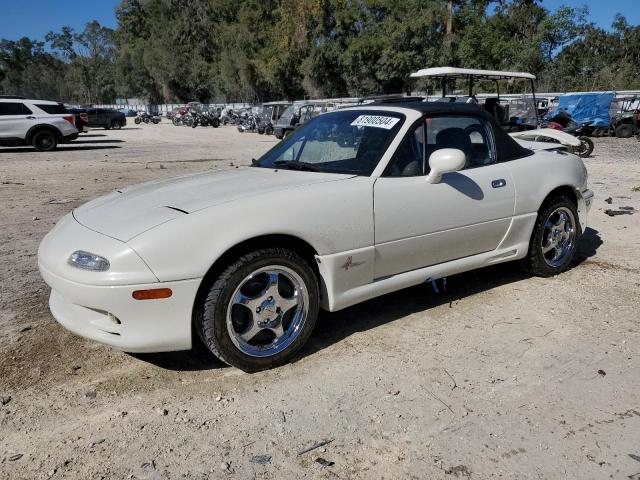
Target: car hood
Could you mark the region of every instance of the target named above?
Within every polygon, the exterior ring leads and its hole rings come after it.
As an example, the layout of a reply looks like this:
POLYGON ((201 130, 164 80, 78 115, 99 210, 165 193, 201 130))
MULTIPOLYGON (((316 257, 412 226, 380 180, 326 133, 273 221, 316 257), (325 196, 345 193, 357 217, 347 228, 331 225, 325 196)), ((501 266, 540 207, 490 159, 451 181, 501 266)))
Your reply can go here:
POLYGON ((125 242, 142 233, 158 225, 203 209, 232 202, 241 198, 257 196, 274 191, 301 187, 308 185, 352 178, 353 175, 243 167, 215 172, 195 174, 177 178, 146 183, 118 190, 110 194, 93 200, 74 210, 73 215, 78 222, 90 229, 125 242))

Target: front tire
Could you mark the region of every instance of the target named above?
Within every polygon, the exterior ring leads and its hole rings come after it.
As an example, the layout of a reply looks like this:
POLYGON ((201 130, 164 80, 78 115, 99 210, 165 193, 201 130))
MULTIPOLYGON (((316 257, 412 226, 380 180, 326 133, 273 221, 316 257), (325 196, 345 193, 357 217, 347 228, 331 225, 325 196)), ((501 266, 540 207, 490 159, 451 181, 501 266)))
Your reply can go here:
POLYGON ((245 254, 224 270, 211 286, 201 307, 194 312, 196 328, 200 337, 214 355, 224 362, 247 372, 254 372, 275 367, 288 362, 305 344, 314 328, 319 308, 319 288, 314 272, 305 260, 291 250, 278 248, 268 248, 245 254))
POLYGON ((588 137, 584 136, 581 136, 577 138, 581 143, 579 147, 574 147, 574 153, 582 158, 586 158, 590 156, 594 149, 594 144, 592 140, 588 137))
POLYGON ((576 206, 570 198, 563 195, 554 198, 547 202, 539 212, 530 242, 528 254, 525 260, 525 269, 536 276, 549 277, 558 274, 568 269, 575 255, 578 240, 582 232, 576 206))
POLYGON ((114 129, 118 130, 121 129, 122 126, 120 121, 116 120, 113 120, 111 124, 111 128, 114 129))
POLYGON ((31 144, 36 150, 41 152, 50 151, 56 148, 58 140, 56 135, 54 132, 47 130, 42 130, 34 134, 31 140, 31 144))

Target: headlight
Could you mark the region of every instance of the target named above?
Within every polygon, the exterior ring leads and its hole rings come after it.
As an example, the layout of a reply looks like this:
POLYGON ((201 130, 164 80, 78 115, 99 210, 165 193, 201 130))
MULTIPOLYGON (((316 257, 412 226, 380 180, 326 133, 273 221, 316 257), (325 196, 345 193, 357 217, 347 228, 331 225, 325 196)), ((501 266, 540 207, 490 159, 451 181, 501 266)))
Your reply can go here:
POLYGON ((109 261, 105 258, 86 251, 75 251, 70 256, 68 260, 68 264, 81 269, 93 271, 106 271, 109 269, 110 265, 109 261))

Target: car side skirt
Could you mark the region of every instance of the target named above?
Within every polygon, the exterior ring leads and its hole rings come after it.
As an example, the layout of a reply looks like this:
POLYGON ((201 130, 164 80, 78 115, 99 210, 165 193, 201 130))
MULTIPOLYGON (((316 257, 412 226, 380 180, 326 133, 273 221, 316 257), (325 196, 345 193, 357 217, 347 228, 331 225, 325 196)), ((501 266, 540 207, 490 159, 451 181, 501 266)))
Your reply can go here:
POLYGON ((528 252, 530 240, 537 216, 537 212, 514 217, 505 236, 497 249, 487 252, 400 273, 387 277, 374 279, 375 246, 329 255, 316 256, 319 272, 322 278, 322 307, 329 311, 337 311, 370 299, 432 280, 495 264, 524 258, 528 252))

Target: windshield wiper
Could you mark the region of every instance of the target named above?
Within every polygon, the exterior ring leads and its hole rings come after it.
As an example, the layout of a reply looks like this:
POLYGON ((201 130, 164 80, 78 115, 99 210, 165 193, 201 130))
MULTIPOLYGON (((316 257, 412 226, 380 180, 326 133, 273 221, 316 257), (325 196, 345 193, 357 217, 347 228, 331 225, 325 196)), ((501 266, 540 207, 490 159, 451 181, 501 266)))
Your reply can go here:
POLYGON ((285 160, 278 160, 273 163, 276 166, 281 166, 293 170, 303 170, 317 172, 322 172, 323 170, 317 166, 311 163, 297 161, 285 160))

